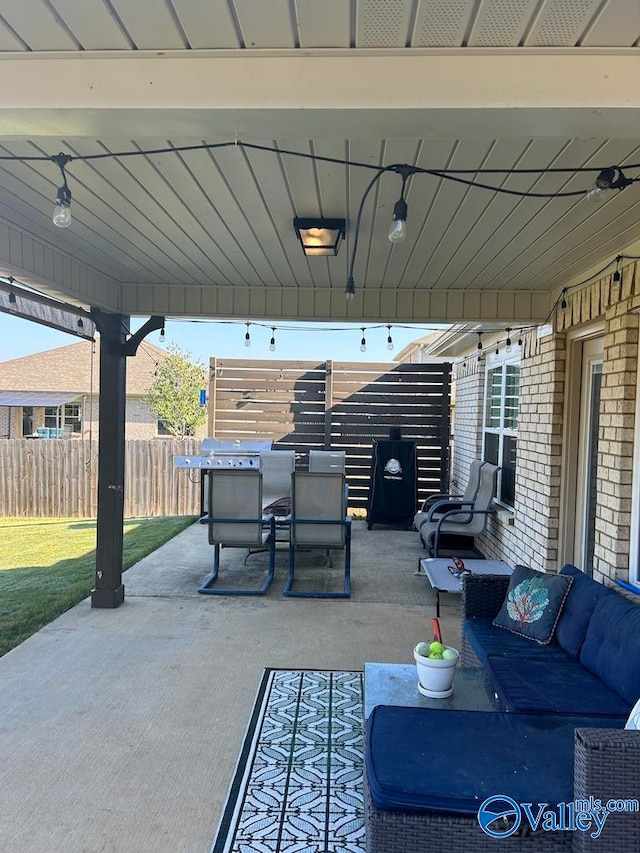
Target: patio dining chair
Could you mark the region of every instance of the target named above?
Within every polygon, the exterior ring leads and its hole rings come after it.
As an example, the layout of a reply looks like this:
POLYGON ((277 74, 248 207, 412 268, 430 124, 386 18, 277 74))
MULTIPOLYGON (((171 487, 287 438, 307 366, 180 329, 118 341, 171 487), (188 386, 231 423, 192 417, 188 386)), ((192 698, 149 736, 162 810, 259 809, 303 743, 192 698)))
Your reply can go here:
POLYGON ((490 463, 485 463, 480 470, 480 482, 474 501, 455 501, 456 508, 449 508, 448 504, 453 502, 443 501, 435 504, 429 512, 438 513, 438 518, 430 519, 427 512, 418 528, 422 542, 431 557, 439 557, 446 536, 453 536, 472 540, 467 549, 479 556, 483 556, 474 545, 473 539, 484 531, 489 516, 495 513, 492 504, 496 494, 498 474, 501 468, 490 463))
POLYGON ((345 598, 351 595, 350 565, 351 559, 351 520, 347 515, 347 491, 344 474, 331 471, 323 472, 295 471, 292 477, 292 515, 286 520, 290 527, 289 560, 288 578, 282 594, 293 597, 328 598, 345 598), (293 590, 295 570, 296 551, 303 550, 321 550, 327 553, 328 565, 332 566, 330 554, 332 550, 344 550, 344 575, 343 590, 334 592, 318 591, 305 592, 293 590))
POLYGON ((212 573, 206 578, 198 590, 201 594, 220 595, 264 595, 274 577, 275 563, 275 519, 273 515, 262 513, 262 475, 259 470, 239 469, 211 469, 208 479, 208 513, 200 521, 208 526, 208 541, 214 548, 214 564, 212 573), (220 552, 222 547, 269 550, 269 564, 266 577, 260 588, 221 588, 213 586, 218 577, 220 566, 220 552))
POLYGON ((346 455, 345 451, 340 451, 318 450, 310 449, 309 454, 309 472, 321 472, 332 471, 345 474, 346 455))

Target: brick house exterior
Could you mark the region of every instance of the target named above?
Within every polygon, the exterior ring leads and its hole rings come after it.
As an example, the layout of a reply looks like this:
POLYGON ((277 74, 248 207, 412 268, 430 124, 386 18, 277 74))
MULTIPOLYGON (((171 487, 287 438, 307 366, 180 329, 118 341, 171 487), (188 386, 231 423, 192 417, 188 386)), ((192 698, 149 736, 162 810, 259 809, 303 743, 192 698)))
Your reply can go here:
MULTIPOLYGON (((625 583, 640 593, 639 549, 640 491, 633 482, 640 482, 640 434, 637 427, 638 349, 640 318, 640 266, 637 261, 623 268, 619 284, 611 274, 566 293, 566 307, 561 307, 561 297, 548 327, 524 331, 521 336, 522 346, 513 348, 519 356, 519 406, 517 422, 517 456, 513 507, 497 507, 498 511, 477 543, 486 557, 506 560, 509 564, 522 563, 547 571, 558 571, 566 561, 580 565, 577 555, 588 553, 590 566, 581 566, 605 583, 625 583), (581 476, 592 502, 590 551, 581 551, 577 543, 578 518, 586 512, 578 484, 580 477, 580 434, 584 427, 586 391, 583 386, 587 341, 599 341, 601 384, 593 416, 595 425, 590 467, 581 476)), ((472 333, 466 332, 467 350, 460 352, 461 329, 454 348, 455 330, 448 330, 425 346, 422 340, 413 345, 420 361, 435 355, 448 355, 454 363, 454 376, 452 492, 465 486, 471 459, 483 456, 486 375, 491 363, 488 357, 502 335, 485 335, 485 359, 478 361, 472 333)))
MULTIPOLYGON (((73 396, 72 402, 78 406, 80 421, 74 428, 69 425, 63 430, 65 437, 96 438, 98 429, 99 346, 89 341, 83 341, 71 345, 0 363, 0 392, 58 392, 73 396)), ((157 365, 166 355, 165 351, 145 341, 135 356, 127 359, 126 406, 125 439, 149 439, 158 436, 158 418, 146 399, 157 365)), ((24 406, 0 406, 0 438, 23 438, 24 406)), ((29 418, 32 433, 45 425, 45 406, 32 406, 29 418)))

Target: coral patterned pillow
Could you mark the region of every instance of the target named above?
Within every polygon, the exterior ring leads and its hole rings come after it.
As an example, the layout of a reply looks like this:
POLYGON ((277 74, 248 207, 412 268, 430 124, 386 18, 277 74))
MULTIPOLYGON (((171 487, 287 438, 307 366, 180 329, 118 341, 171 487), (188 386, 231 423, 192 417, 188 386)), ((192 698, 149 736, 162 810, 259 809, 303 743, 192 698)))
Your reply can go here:
POLYGON ((627 721, 625 725, 625 730, 640 730, 640 698, 634 706, 627 721))
POLYGON ((524 566, 516 566, 512 575, 504 602, 493 624, 542 644, 550 643, 565 601, 570 589, 573 578, 569 576, 540 572, 524 566))

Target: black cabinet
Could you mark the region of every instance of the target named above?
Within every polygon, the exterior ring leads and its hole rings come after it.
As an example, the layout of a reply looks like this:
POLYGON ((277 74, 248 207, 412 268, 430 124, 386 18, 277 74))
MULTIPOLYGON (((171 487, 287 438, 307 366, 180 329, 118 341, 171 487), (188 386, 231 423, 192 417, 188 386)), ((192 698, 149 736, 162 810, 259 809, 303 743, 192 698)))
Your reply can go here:
POLYGON ((368 530, 375 524, 394 526, 401 526, 407 529, 412 525, 417 505, 417 478, 416 445, 414 441, 404 439, 390 440, 373 440, 369 501, 367 515, 368 530))

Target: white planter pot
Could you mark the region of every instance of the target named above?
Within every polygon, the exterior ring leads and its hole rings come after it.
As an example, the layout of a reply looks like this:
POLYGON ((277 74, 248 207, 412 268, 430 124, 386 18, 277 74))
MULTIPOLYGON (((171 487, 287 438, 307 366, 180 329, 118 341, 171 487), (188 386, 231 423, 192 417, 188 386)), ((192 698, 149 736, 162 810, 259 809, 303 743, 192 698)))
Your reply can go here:
POLYGON ((459 654, 457 650, 447 646, 450 650, 455 652, 455 658, 449 659, 434 659, 423 656, 414 650, 414 658, 416 663, 418 678, 418 689, 423 695, 433 698, 446 698, 452 695, 455 669, 459 659, 459 654))

